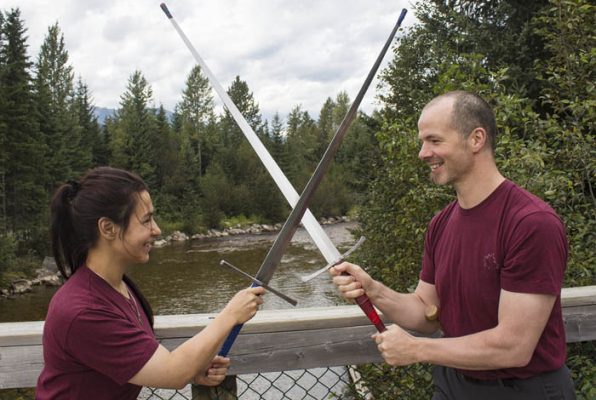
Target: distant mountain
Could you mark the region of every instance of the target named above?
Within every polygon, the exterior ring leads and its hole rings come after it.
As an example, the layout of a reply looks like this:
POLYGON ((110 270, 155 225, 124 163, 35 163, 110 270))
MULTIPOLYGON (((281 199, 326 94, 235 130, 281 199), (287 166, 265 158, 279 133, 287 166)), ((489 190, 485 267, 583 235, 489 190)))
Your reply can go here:
POLYGON ((117 110, 113 109, 100 107, 95 107, 94 110, 99 124, 102 125, 105 123, 106 118, 111 117, 113 117, 117 110))
MULTIPOLYGON (((99 125, 103 125, 108 117, 113 117, 115 114, 117 110, 116 109, 100 107, 96 107, 94 108, 95 112, 95 115, 97 118, 99 125)), ((171 121, 173 116, 173 112, 166 110, 166 114, 169 121, 171 121)))

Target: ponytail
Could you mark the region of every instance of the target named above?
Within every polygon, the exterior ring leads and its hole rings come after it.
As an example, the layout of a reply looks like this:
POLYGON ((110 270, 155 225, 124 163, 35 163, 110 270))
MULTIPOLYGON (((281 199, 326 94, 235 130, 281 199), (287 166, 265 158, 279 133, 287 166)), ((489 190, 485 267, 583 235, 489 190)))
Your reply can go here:
POLYGON ((62 276, 66 279, 73 274, 80 265, 84 263, 87 254, 85 247, 77 236, 73 224, 72 202, 81 186, 76 181, 70 181, 58 188, 53 197, 51 203, 51 224, 50 231, 52 242, 52 250, 58 269, 62 276))

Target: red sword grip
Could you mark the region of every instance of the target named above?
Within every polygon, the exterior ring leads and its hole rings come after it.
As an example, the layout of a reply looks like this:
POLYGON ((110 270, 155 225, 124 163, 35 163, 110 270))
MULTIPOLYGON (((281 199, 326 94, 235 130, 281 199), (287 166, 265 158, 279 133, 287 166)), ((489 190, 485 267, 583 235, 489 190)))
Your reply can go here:
POLYGON ((385 326, 372 304, 369 298, 366 294, 364 294, 356 298, 356 302, 360 307, 374 326, 375 326, 379 333, 381 333, 387 330, 385 326))
MULTIPOLYGON (((384 324, 380 318, 368 296, 364 294, 355 299, 357 303, 362 310, 371 322, 376 328, 379 333, 381 333, 387 330, 384 324)), ((343 271, 342 275, 350 275, 343 271)))

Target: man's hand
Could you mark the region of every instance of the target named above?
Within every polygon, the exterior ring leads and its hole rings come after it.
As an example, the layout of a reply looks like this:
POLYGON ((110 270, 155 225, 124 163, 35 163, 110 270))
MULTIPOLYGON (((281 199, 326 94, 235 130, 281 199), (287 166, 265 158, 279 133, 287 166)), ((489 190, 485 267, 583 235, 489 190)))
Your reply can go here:
POLYGON ((208 369, 204 372, 199 374, 193 379, 192 383, 196 385, 211 386, 216 386, 222 383, 226 376, 230 363, 230 359, 225 357, 215 356, 208 369))
POLYGON ((364 294, 369 291, 374 283, 374 281, 360 266, 347 262, 343 262, 329 269, 329 273, 333 278, 334 285, 335 284, 343 297, 347 299, 354 299, 364 294))
POLYGON ((386 332, 374 334, 372 337, 376 342, 378 349, 386 363, 393 366, 403 366, 415 363, 420 361, 416 351, 418 343, 417 339, 397 325, 391 325, 386 332))

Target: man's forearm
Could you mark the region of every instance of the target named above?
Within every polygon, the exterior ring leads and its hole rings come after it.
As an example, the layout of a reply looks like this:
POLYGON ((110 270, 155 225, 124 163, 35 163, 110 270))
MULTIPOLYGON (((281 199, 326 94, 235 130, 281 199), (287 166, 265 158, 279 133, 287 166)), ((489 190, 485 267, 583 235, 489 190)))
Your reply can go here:
POLYGON ((432 333, 438 330, 439 326, 438 322, 425 320, 425 310, 430 304, 425 303, 421 297, 415 293, 400 293, 391 289, 376 280, 371 288, 366 292, 373 303, 379 310, 393 322, 406 329, 412 330, 423 333, 432 333))
POLYGON ((461 337, 433 339, 429 338, 414 338, 418 361, 456 368, 471 370, 487 370, 525 366, 529 361, 528 352, 521 348, 521 342, 499 331, 499 327, 474 334, 461 337))

